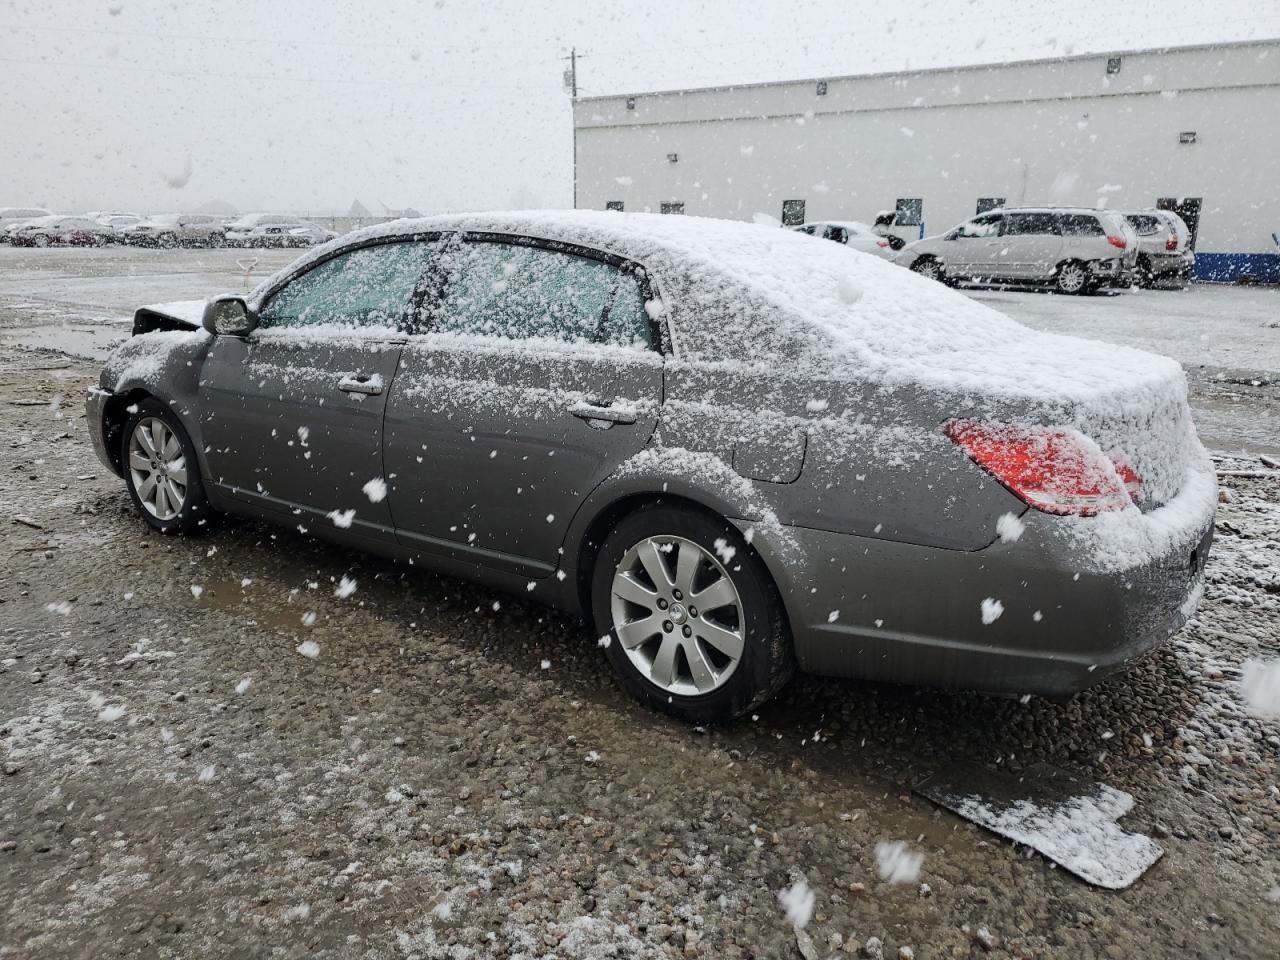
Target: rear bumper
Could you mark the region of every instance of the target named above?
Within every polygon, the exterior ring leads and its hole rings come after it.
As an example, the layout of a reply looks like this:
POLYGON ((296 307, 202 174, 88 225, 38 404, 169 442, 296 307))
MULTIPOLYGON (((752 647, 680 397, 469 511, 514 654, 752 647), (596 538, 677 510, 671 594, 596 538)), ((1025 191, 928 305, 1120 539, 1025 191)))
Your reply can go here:
POLYGON ((1126 287, 1132 285, 1134 278, 1134 272, 1132 268, 1126 265, 1121 257, 1090 261, 1088 265, 1090 275, 1095 284, 1103 286, 1122 286, 1126 287))
POLYGON ((1148 257, 1152 277, 1162 277, 1175 276, 1183 278, 1189 278, 1193 272, 1195 258, 1193 253, 1187 252, 1182 254, 1154 255, 1148 257))
POLYGON ((1212 515, 1195 531, 1151 561, 1116 573, 1087 573, 1087 562, 1068 553, 1050 528, 1058 519, 1028 510, 1023 536, 1015 543, 998 543, 977 552, 952 551, 792 527, 802 559, 783 574, 799 667, 817 674, 993 692, 1071 695, 1139 661, 1173 635, 1194 611, 1202 591, 1204 565, 1212 539, 1212 515), (1002 611, 989 623, 984 623, 984 601, 998 601, 1002 611))

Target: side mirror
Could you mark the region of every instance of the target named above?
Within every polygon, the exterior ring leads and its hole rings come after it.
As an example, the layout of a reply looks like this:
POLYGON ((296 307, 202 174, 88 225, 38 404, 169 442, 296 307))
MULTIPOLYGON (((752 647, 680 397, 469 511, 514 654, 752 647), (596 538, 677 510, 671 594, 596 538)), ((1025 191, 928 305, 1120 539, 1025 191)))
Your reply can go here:
POLYGON ((215 335, 245 336, 257 326, 257 317, 249 309, 243 297, 232 295, 226 295, 209 300, 205 305, 202 317, 202 325, 204 329, 215 335))
POLYGON ((950 241, 958 239, 959 235, 959 230, 954 230, 943 237, 944 240, 950 241))

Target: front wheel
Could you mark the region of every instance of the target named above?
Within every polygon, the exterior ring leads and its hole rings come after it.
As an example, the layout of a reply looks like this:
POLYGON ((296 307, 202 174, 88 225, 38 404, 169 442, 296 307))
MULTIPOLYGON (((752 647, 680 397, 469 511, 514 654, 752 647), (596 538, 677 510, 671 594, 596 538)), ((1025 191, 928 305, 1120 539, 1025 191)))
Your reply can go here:
POLYGON ((623 519, 604 541, 592 575, 592 608, 597 634, 609 638, 607 654, 624 687, 636 698, 654 708, 694 723, 718 722, 738 716, 772 696, 795 672, 791 638, 779 595, 763 563, 732 524, 691 508, 659 503, 649 504, 623 519))
POLYGON ((1059 293, 1074 295, 1087 292, 1089 283, 1088 273, 1084 265, 1076 261, 1067 261, 1059 266, 1055 279, 1055 286, 1059 293))
POLYGON ((941 263, 933 257, 922 257, 913 262, 910 267, 911 270, 929 279, 941 282, 944 280, 944 272, 941 263))
POLYGON ((157 401, 147 400, 139 404, 124 425, 122 443, 122 461, 127 488, 144 521, 153 528, 165 534, 189 533, 208 521, 211 509, 204 491, 193 446, 185 430, 172 412, 157 401))

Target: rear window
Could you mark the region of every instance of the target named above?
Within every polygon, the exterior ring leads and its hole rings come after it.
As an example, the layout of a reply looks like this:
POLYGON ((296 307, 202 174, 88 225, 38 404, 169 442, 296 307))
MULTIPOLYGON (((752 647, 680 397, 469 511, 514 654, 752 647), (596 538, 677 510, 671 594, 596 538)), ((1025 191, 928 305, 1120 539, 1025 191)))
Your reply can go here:
POLYGON ((1150 236, 1159 232, 1160 226, 1160 222, 1155 216, 1145 215, 1131 215, 1126 218, 1140 236, 1150 236))

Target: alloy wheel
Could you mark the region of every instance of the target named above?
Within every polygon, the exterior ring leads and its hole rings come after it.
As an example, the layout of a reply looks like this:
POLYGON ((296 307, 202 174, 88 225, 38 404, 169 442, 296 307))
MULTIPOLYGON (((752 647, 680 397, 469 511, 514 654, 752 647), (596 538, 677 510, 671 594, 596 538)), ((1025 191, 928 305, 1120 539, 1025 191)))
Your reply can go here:
POLYGON ((636 669, 655 686, 672 695, 695 696, 707 694, 723 685, 741 662, 744 649, 744 622, 742 602, 734 582, 719 558, 698 544, 679 536, 648 537, 628 549, 615 569, 611 590, 612 623, 619 643, 636 669))
POLYGON ((937 281, 941 279, 941 267, 937 260, 932 259, 928 259, 915 268, 919 274, 929 279, 937 281))
POLYGON ((1067 263, 1060 268, 1058 281, 1060 289, 1068 293, 1075 293, 1080 291, 1084 286, 1087 278, 1083 267, 1075 263, 1067 263))
POLYGON ((181 442, 167 423, 157 417, 147 417, 138 421, 133 430, 128 449, 128 466, 136 493, 144 509, 159 521, 173 520, 182 511, 187 495, 187 467, 181 442))

